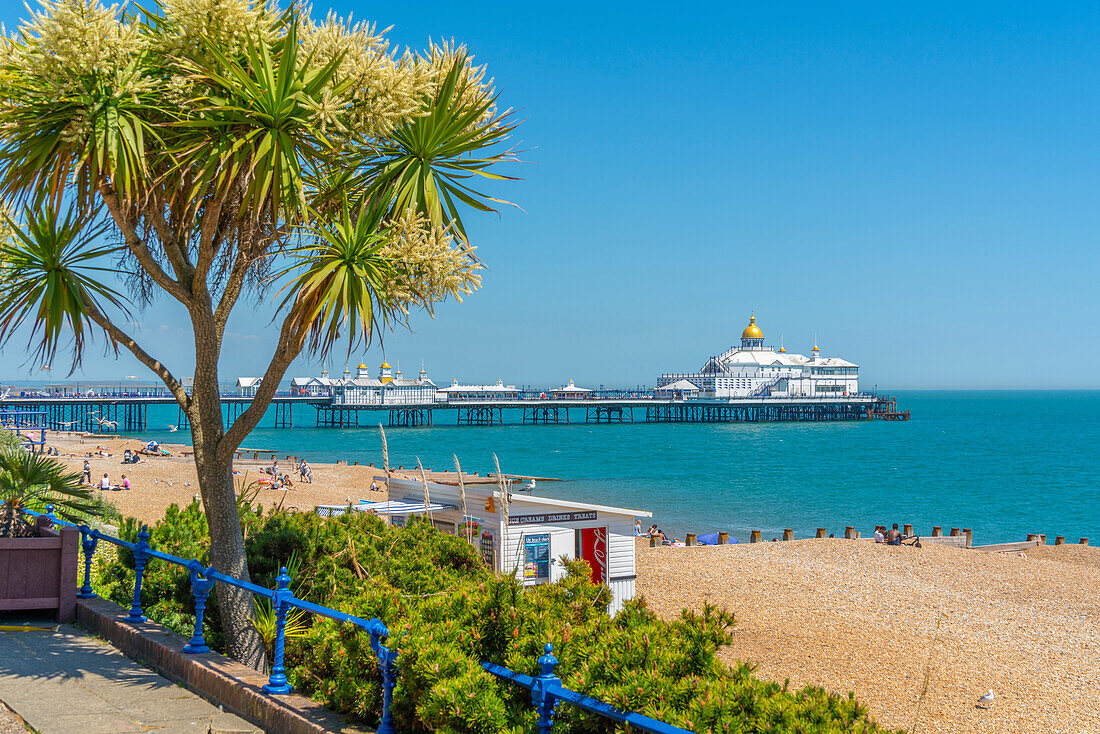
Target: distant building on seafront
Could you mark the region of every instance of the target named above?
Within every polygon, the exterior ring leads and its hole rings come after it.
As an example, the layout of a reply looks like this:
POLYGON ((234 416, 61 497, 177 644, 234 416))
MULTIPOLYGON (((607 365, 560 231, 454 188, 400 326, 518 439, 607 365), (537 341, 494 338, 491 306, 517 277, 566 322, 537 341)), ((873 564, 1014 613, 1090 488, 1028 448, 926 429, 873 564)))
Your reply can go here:
POLYGON ((654 395, 659 398, 684 398, 689 397, 712 398, 790 397, 842 397, 858 394, 858 365, 838 357, 823 357, 818 346, 814 344, 809 357, 788 352, 782 347, 765 346, 763 333, 757 324, 754 313, 742 334, 741 345, 711 358, 695 373, 673 373, 661 375, 654 395))

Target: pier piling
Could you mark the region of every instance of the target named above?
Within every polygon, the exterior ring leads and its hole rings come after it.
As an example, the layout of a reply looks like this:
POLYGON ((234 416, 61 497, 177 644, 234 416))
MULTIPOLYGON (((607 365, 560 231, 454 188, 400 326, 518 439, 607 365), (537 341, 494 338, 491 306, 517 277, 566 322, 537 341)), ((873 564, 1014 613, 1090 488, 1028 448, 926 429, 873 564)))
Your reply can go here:
POLYGON ((949 534, 952 537, 956 537, 960 535, 960 529, 956 527, 952 527, 949 534))
POLYGON ((650 540, 650 547, 657 547, 658 543, 657 537, 653 536, 651 536, 649 540, 650 540))
POLYGON ((1081 545, 1088 545, 1088 539, 1087 537, 1084 537, 1080 538, 1079 543, 1081 545))
POLYGON ((789 541, 793 539, 793 529, 784 529, 783 534, 783 541, 789 541))
POLYGON ((962 531, 966 538, 966 547, 968 548, 972 547, 972 530, 969 528, 963 528, 962 531))
POLYGON ((903 534, 906 536, 913 536, 913 524, 904 524, 903 529, 903 534))
POLYGON ((852 539, 856 537, 855 530, 854 526, 845 526, 844 537, 847 539, 852 539))
POLYGON ((1044 546, 1047 544, 1046 541, 1046 535, 1044 534, 1039 534, 1039 544, 1044 546))
POLYGON ((818 527, 816 531, 816 538, 827 538, 826 532, 826 528, 822 527, 818 527))
POLYGON ((718 532, 718 545, 725 545, 729 544, 729 539, 728 532, 724 531, 718 532))
POLYGON ((932 537, 943 537, 942 526, 933 526, 932 537))
POLYGON ((1055 545, 1061 545, 1065 544, 1065 537, 1060 535, 1055 537, 1055 545))
POLYGON ((695 533, 687 533, 685 537, 685 542, 686 546, 695 546, 697 537, 695 533))
POLYGON ((762 538, 760 530, 751 530, 749 542, 752 543, 760 543, 762 538))

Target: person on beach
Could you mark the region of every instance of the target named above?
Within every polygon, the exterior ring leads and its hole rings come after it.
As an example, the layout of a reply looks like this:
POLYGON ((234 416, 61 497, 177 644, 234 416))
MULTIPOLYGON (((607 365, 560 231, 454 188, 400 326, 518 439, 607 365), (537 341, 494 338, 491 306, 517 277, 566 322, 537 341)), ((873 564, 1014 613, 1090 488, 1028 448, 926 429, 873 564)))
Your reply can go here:
POLYGON ((100 480, 99 487, 101 491, 109 491, 112 489, 108 474, 104 472, 102 479, 100 480))
POLYGON ((875 531, 874 536, 875 543, 886 543, 886 538, 881 527, 876 527, 875 531))
POLYGON ((375 492, 374 491, 379 491, 379 487, 377 483, 373 478, 369 487, 369 491, 375 492))
POLYGON ((299 465, 298 471, 301 481, 312 484, 312 469, 304 458, 299 465))
POLYGON ((131 490, 131 485, 130 481, 124 473, 121 478, 121 485, 123 490, 131 490))
POLYGON ((902 533, 899 531, 897 523, 893 523, 892 527, 888 532, 886 536, 886 542, 890 545, 900 545, 904 537, 902 533))
POLYGON ((640 521, 636 519, 634 526, 634 535, 637 537, 643 537, 646 535, 643 531, 640 521))
POLYGON ((86 458, 83 465, 82 485, 87 484, 85 485, 92 486, 91 473, 91 468, 90 463, 86 458))

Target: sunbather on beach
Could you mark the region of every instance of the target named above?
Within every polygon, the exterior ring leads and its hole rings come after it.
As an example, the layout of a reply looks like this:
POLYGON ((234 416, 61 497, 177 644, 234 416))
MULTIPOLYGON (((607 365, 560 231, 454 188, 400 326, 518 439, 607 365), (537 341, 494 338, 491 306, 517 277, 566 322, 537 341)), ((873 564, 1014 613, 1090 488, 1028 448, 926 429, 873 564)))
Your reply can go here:
POLYGON ((904 537, 902 533, 899 531, 897 523, 893 523, 892 528, 886 533, 886 542, 891 545, 900 545, 904 537))
POLYGON ((886 537, 881 528, 877 526, 875 531, 874 536, 875 543, 886 543, 886 537))

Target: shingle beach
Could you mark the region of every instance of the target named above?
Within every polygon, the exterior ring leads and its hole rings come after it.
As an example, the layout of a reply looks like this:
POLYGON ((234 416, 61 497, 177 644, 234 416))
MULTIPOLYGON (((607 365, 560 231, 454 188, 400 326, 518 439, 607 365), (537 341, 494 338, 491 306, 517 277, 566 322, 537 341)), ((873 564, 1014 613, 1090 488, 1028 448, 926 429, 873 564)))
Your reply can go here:
POLYGON ((728 658, 757 662, 759 676, 796 685, 816 684, 843 695, 852 690, 879 722, 911 732, 1100 732, 1100 548, 1069 545, 1040 547, 1025 553, 997 554, 926 544, 922 548, 885 546, 865 540, 824 539, 716 547, 656 548, 638 542, 638 591, 662 617, 676 616, 682 608, 699 609, 705 601, 723 606, 736 613, 735 643, 728 658), (977 698, 991 688, 996 700, 987 710, 976 707, 977 698))

